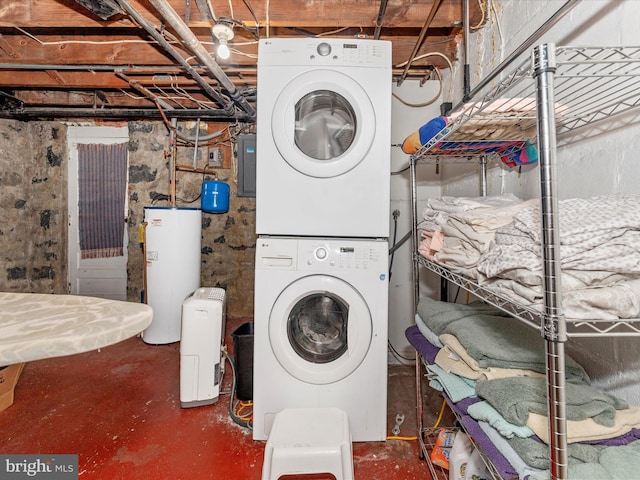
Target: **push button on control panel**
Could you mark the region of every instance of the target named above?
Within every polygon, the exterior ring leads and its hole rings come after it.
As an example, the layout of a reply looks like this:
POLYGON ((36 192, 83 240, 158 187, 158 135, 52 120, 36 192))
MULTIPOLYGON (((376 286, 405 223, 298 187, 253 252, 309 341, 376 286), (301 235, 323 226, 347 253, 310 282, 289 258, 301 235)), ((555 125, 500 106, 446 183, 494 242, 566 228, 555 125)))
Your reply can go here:
POLYGON ((326 56, 330 54, 332 49, 330 44, 325 42, 321 42, 317 47, 317 53, 322 56, 326 56))
POLYGON ((328 254, 327 249, 324 247, 318 247, 315 251, 315 257, 319 260, 323 260, 327 258, 328 254))

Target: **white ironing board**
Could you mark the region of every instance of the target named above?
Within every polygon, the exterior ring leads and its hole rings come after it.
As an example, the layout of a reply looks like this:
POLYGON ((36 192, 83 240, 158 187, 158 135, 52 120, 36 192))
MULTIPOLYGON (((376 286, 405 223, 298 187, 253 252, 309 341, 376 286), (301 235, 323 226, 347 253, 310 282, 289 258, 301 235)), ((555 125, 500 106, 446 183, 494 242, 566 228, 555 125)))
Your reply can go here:
POLYGON ((0 367, 28 361, 74 354, 93 350, 114 344, 136 335, 149 326, 153 317, 152 308, 145 304, 74 295, 41 294, 0 292, 0 367))

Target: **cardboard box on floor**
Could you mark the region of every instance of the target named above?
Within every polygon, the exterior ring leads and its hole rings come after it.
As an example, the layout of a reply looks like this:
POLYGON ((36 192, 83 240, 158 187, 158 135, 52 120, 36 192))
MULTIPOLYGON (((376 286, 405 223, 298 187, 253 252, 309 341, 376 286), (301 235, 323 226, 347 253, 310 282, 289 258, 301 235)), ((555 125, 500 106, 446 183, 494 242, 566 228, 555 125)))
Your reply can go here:
POLYGON ((12 405, 14 400, 14 390, 25 364, 23 362, 18 364, 10 365, 0 370, 0 412, 6 409, 12 405))

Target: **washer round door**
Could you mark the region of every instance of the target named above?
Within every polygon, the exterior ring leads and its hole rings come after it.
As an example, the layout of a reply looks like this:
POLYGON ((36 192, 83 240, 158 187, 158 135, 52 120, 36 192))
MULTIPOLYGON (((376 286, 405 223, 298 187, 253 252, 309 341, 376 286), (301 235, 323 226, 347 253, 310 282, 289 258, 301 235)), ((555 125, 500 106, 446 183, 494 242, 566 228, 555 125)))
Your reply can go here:
POLYGON ((271 311, 269 322, 269 339, 274 354, 281 365, 289 374, 306 383, 319 384, 334 383, 346 377, 357 369, 364 359, 369 349, 372 337, 372 320, 368 306, 358 291, 346 282, 336 277, 324 275, 311 275, 292 282, 278 297, 271 311))
POLYGON ((272 135, 277 148, 284 160, 294 169, 305 175, 321 178, 328 178, 342 175, 357 166, 367 155, 375 137, 376 120, 373 106, 365 91, 353 78, 340 72, 329 70, 316 70, 306 72, 296 77, 284 87, 274 105, 272 116, 272 135))

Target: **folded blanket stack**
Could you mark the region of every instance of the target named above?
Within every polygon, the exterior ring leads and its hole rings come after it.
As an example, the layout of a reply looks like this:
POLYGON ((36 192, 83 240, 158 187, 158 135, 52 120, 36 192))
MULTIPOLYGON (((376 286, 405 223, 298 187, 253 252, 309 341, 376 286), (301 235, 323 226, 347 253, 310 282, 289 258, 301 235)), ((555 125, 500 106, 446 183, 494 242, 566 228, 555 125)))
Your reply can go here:
POLYGON ((533 205, 532 201, 524 202, 512 194, 480 197, 443 197, 439 199, 429 199, 423 213, 424 220, 417 226, 423 239, 418 250, 426 257, 448 267, 453 271, 475 279, 477 264, 482 255, 489 247, 494 238, 497 229, 511 222, 515 213, 528 205, 533 205))
MULTIPOLYGON (((543 286, 540 208, 538 200, 523 201, 512 195, 430 199, 423 213, 424 219, 418 226, 422 239, 418 249, 422 255, 454 272, 473 280, 494 292, 515 302, 539 310, 543 308, 543 286)), ((640 196, 631 194, 566 200, 559 202, 559 224, 562 297, 565 316, 570 319, 583 320, 614 320, 640 317, 640 196)))
MULTIPOLYGON (((559 202, 560 265, 562 270, 563 305, 567 319, 594 319, 615 320, 621 318, 636 318, 640 316, 640 195, 618 195, 566 200, 559 202)), ((515 214, 512 222, 497 229, 493 242, 477 263, 477 279, 479 283, 522 304, 541 308, 542 298, 541 225, 539 205, 528 205, 515 214)))
MULTIPOLYGON (((437 301, 424 296, 418 303, 418 314, 426 326, 443 339, 443 334, 452 334, 466 350, 477 362, 480 367, 493 367, 519 369, 524 369, 544 374, 546 370, 546 360, 543 340, 539 333, 523 324, 512 319, 505 313, 492 306, 480 303, 465 305, 437 301)), ((588 384, 589 378, 585 370, 568 355, 565 360, 567 378, 580 380, 588 384)))
MULTIPOLYGON (((450 400, 464 408, 463 413, 474 419, 516 471, 521 479, 542 480, 549 477, 548 414, 545 354, 544 343, 538 332, 510 318, 495 307, 479 302, 465 305, 442 302, 426 298, 420 298, 416 320, 419 330, 438 340, 442 346, 428 370, 432 386, 445 392, 450 400)), ((590 385, 590 380, 584 369, 567 355, 566 366, 565 404, 569 462, 569 479, 635 479, 640 448, 640 406, 630 406, 623 400, 590 385)))

